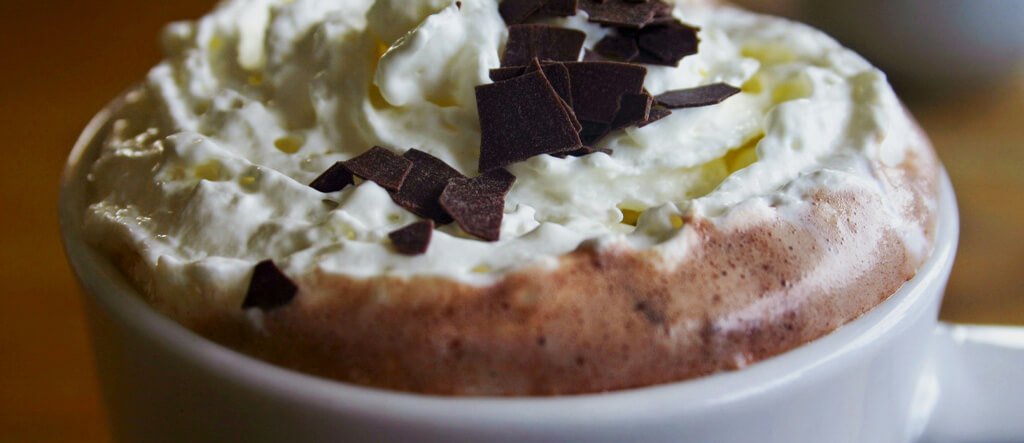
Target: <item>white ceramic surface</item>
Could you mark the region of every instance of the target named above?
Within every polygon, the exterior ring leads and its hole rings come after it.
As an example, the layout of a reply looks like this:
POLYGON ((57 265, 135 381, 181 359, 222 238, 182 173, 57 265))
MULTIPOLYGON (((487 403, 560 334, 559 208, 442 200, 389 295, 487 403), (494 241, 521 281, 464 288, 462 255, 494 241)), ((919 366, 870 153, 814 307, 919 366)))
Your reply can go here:
POLYGON ((260 362, 203 339, 147 307, 116 269, 83 242, 80 223, 84 191, 84 168, 107 129, 108 111, 101 113, 86 130, 71 154, 62 185, 60 219, 67 255, 83 287, 103 392, 110 412, 113 431, 118 441, 417 441, 750 442, 908 442, 923 436, 931 442, 980 441, 1024 441, 1024 389, 1016 378, 1024 374, 1024 336, 1014 329, 937 328, 937 311, 953 260, 958 238, 958 215, 952 188, 944 177, 938 243, 933 256, 913 280, 881 306, 828 336, 780 356, 739 371, 655 387, 603 394, 548 398, 445 398, 375 390, 308 376, 260 362))

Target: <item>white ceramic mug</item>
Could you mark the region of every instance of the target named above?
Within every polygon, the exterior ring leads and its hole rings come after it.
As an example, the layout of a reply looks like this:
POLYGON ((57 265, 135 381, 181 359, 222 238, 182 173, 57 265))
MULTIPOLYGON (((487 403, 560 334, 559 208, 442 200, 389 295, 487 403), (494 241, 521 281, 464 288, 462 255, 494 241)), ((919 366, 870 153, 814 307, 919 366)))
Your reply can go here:
POLYGON ((261 362, 206 340, 150 309, 115 267, 83 241, 80 222, 85 198, 84 176, 107 130, 113 104, 95 118, 76 144, 64 173, 60 205, 60 222, 67 255, 85 291, 86 303, 102 388, 117 441, 215 441, 431 441, 740 442, 886 442, 931 441, 1024 442, 1024 330, 939 325, 937 314, 958 241, 958 212, 949 179, 943 177, 936 250, 917 275, 886 302, 828 336, 745 369, 677 383, 611 393, 544 398, 448 398, 376 390, 309 376, 261 362))

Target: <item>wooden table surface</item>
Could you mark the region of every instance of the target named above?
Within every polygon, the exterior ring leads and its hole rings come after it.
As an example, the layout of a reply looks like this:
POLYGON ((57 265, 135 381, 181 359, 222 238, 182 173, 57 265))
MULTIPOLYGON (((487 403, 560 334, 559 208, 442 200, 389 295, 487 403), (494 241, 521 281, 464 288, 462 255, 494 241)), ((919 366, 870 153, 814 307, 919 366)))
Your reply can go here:
MULTIPOLYGON (((0 2, 0 48, 5 62, 0 69, 0 128, 4 147, 0 162, 0 289, 0 441, 109 441, 109 435, 94 378, 94 371, 77 288, 62 255, 55 216, 59 171, 72 144, 92 115, 125 87, 137 81, 160 59, 156 36, 163 22, 199 16, 214 3, 210 0, 181 0, 156 2, 51 0, 44 2, 0 2)), ((936 143, 957 187, 963 218, 962 245, 942 315, 950 321, 1024 324, 1024 123, 1024 77, 970 96, 910 105, 936 143)))

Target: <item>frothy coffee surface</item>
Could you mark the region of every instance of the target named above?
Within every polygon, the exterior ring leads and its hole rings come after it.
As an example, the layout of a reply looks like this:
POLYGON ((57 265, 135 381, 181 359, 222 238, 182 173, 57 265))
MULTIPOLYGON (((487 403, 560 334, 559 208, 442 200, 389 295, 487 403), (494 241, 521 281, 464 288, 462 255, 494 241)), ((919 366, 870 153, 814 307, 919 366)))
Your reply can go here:
MULTIPOLYGON (((244 350, 282 364, 347 380, 430 393, 551 393, 605 390, 669 381, 746 364, 820 336, 875 305, 911 276, 930 250, 936 165, 928 143, 904 110, 882 72, 819 31, 794 22, 698 1, 676 2, 671 15, 700 29, 700 50, 674 66, 648 66, 644 87, 652 94, 721 82, 743 90, 718 105, 679 110, 656 122, 613 132, 594 147, 605 151, 579 157, 537 156, 507 167, 516 179, 506 199, 499 242, 484 242, 450 223, 434 232, 424 255, 398 253, 389 234, 421 219, 395 203, 387 189, 369 180, 326 194, 308 186, 329 167, 380 145, 399 155, 412 147, 437 157, 468 177, 478 176, 481 135, 475 87, 490 83, 489 70, 499 67, 509 33, 495 0, 349 0, 228 0, 200 21, 171 24, 162 37, 167 56, 126 99, 90 173, 91 201, 83 221, 90 241, 113 255, 154 306, 202 333, 229 344, 252 343, 252 330, 273 338, 244 350), (255 265, 270 258, 299 286, 293 305, 273 314, 240 309, 255 265), (509 375, 518 354, 540 373, 555 353, 595 373, 611 359, 638 357, 633 365, 571 388, 556 375, 509 375), (468 387, 421 368, 454 358, 449 336, 456 337, 465 372, 439 365, 475 385, 468 387), (658 349, 676 357, 699 350, 709 355, 655 370, 658 349), (602 325, 618 348, 583 358, 580 349, 598 349, 602 325), (739 340, 729 334, 752 329, 771 335, 739 340), (393 340, 378 347, 369 320, 393 340), (476 374, 490 370, 503 374, 508 386, 476 374), (313 349, 333 345, 344 350, 327 357, 313 349), (511 308, 516 322, 502 322, 494 316, 511 308), (592 293, 607 306, 602 308, 580 301, 592 293), (493 354, 474 361, 472 350, 486 348, 493 354), (449 308, 462 313, 458 320, 445 319, 449 308), (421 346, 403 358, 400 346, 421 346), (307 351, 306 358, 288 351, 289 346, 307 351), (414 343, 412 331, 428 336, 414 343), (637 351, 645 342, 657 349, 637 351)), ((579 14, 542 22, 586 32, 585 51, 612 32, 579 14)))

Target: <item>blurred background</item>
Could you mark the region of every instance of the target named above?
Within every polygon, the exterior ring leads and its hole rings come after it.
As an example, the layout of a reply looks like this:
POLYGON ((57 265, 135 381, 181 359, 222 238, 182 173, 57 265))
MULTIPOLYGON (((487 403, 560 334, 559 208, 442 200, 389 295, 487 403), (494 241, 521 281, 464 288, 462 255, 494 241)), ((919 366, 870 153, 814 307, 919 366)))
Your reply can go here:
MULTIPOLYGON (((214 5, 214 0, 137 1, 121 0, 94 1, 54 0, 44 1, 0 1, 0 52, 6 61, 0 71, 0 123, 5 147, 0 154, 0 317, 0 442, 109 441, 97 387, 77 288, 62 255, 56 219, 58 180, 67 153, 90 117, 127 86, 139 81, 160 58, 156 36, 164 23, 197 17, 214 5)), ((739 0, 747 7, 800 18, 821 26, 884 67, 936 145, 958 190, 963 222, 961 247, 942 313, 945 320, 975 323, 1024 324, 1024 76, 1021 67, 1024 38, 1024 0, 739 0)))

